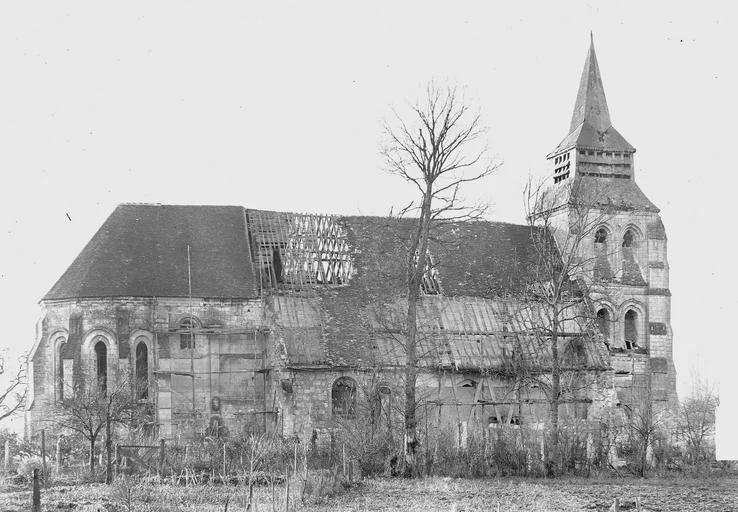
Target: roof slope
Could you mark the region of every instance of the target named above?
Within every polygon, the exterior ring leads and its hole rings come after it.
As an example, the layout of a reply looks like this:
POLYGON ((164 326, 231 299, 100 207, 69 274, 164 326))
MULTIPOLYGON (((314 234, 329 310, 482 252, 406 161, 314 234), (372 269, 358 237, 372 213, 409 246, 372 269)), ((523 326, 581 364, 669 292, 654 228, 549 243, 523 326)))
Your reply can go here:
POLYGON ((581 77, 568 135, 557 147, 552 154, 573 146, 583 148, 630 152, 636 151, 612 125, 604 89, 595 51, 593 40, 591 40, 581 77))
POLYGON ((258 296, 245 229, 244 208, 235 206, 193 206, 122 204, 117 207, 59 280, 42 300, 87 297, 134 296, 139 297, 188 297, 188 274, 187 245, 190 249, 193 297, 245 298, 258 296))
POLYGON ((603 131, 612 126, 601 76, 594 47, 593 38, 590 45, 580 80, 580 84, 570 126, 570 133, 586 121, 596 130, 603 131))
MULTIPOLYGON (((448 296, 500 297, 519 293, 528 282, 524 275, 526 269, 530 269, 534 251, 530 226, 488 221, 448 222, 436 224, 431 232, 428 249, 437 270, 442 294, 448 296)), ((349 243, 357 252, 357 280, 362 281, 362 287, 385 287, 390 284, 394 290, 404 292, 406 248, 417 220, 410 218, 354 217, 340 217, 339 222, 347 230, 349 243)))
MULTIPOLYGON (((312 215, 248 210, 235 206, 187 206, 122 204, 114 211, 59 280, 45 296, 44 300, 90 297, 185 297, 189 294, 187 250, 190 246, 193 297, 248 298, 260 296, 260 287, 294 289, 298 282, 301 290, 330 289, 338 283, 341 290, 335 308, 353 307, 345 296, 354 294, 370 297, 389 297, 404 293, 407 246, 416 219, 312 215), (328 257, 340 262, 340 280, 328 282, 325 275, 319 275, 328 263, 328 257), (279 282, 269 282, 268 275, 277 268, 273 258, 281 252, 279 282)), ((429 247, 442 293, 447 296, 501 297, 518 294, 527 281, 525 274, 533 254, 530 226, 478 221, 437 224, 433 231, 429 247)))

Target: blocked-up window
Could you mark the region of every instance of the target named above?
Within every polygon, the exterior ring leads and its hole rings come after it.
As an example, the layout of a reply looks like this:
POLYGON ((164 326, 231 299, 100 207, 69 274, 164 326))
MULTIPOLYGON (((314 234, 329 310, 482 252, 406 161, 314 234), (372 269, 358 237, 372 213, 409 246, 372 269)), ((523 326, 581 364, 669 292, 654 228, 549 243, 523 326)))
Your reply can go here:
POLYGON ((180 333, 180 349, 186 349, 195 348, 195 336, 194 331, 197 327, 196 321, 192 318, 186 318, 181 321, 179 325, 180 333))
POLYGON ((332 403, 332 412, 334 417, 350 419, 355 417, 356 411, 356 383, 353 378, 345 377, 341 377, 334 382, 331 393, 332 403))
POLYGON ((642 283, 643 280, 638 259, 639 247, 639 241, 638 234, 632 229, 627 229, 623 236, 622 245, 622 265, 623 281, 633 283, 642 283))

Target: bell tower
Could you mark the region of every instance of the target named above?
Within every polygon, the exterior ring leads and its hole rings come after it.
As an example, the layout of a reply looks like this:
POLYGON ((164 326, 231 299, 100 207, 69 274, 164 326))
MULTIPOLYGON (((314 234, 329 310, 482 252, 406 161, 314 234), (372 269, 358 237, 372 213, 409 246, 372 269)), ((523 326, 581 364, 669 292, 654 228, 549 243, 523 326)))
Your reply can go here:
POLYGON ((670 321, 669 267, 667 257, 667 237, 658 209, 641 190, 635 179, 635 149, 612 125, 592 36, 582 72, 568 134, 547 157, 552 169, 550 186, 565 192, 557 224, 564 228, 564 221, 571 213, 574 190, 588 198, 599 222, 577 250, 580 260, 591 262, 586 268, 587 291, 601 331, 609 349, 614 370, 614 382, 619 404, 625 407, 635 406, 647 398, 654 406, 654 410, 673 410, 676 406, 676 382, 672 351, 672 331, 670 321))

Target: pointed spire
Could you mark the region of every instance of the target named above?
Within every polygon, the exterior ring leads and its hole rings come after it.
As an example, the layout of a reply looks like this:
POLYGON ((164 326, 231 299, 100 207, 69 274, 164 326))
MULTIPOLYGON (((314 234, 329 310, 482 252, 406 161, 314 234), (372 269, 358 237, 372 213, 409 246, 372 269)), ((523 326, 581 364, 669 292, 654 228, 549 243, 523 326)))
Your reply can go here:
POLYGON ((591 42, 580 81, 580 85, 571 122, 570 133, 586 120, 596 131, 603 132, 611 126, 611 122, 595 51, 592 31, 590 31, 591 42))

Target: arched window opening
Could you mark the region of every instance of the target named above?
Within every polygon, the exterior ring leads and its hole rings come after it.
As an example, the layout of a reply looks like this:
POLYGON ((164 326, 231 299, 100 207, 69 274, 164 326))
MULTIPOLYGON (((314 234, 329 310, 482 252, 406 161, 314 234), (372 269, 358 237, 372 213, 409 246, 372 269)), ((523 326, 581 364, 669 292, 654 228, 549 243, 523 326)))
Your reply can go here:
POLYGON ((600 228, 596 231, 595 236, 595 244, 605 244, 607 241, 607 230, 604 228, 600 228))
POLYGON ((624 337, 626 349, 632 349, 638 347, 638 325, 637 327, 638 317, 637 312, 631 309, 626 312, 624 319, 624 337))
POLYGON ((55 355, 56 359, 57 375, 56 386, 57 394, 57 398, 60 402, 64 400, 64 371, 63 352, 65 345, 66 340, 63 338, 59 340, 57 350, 55 355))
POLYGON ((636 245, 636 236, 632 230, 628 229, 624 235, 623 240, 622 247, 627 248, 634 248, 636 245))
POLYGON ((341 377, 335 381, 332 387, 332 408, 333 416, 348 419, 354 418, 356 413, 356 384, 354 380, 348 377, 341 377))
POLYGON ((149 384, 148 379, 148 347, 144 341, 140 341, 136 346, 135 355, 136 387, 136 395, 137 399, 142 400, 148 399, 148 388, 149 384))
POLYGON ((189 317, 182 319, 179 326, 180 330, 180 349, 186 349, 195 348, 195 336, 193 331, 197 328, 197 322, 192 318, 189 317))
POLYGON ((610 342, 610 333, 611 331, 610 326, 611 320, 609 311, 605 308, 602 308, 597 311, 597 321, 600 331, 603 335, 605 342, 608 346, 610 342))
POLYGON ((645 284, 640 269, 638 261, 638 257, 639 237, 637 232, 632 229, 627 229, 623 236, 622 245, 622 282, 640 285, 645 284))
POLYGON ((98 341, 95 346, 96 366, 97 379, 98 391, 105 395, 107 391, 107 378, 108 374, 107 355, 107 346, 104 341, 98 341))
POLYGON ((594 239, 594 251, 595 255, 594 266, 594 276, 595 280, 608 280, 612 278, 612 274, 608 252, 608 239, 609 233, 605 227, 601 227, 595 232, 594 239))

